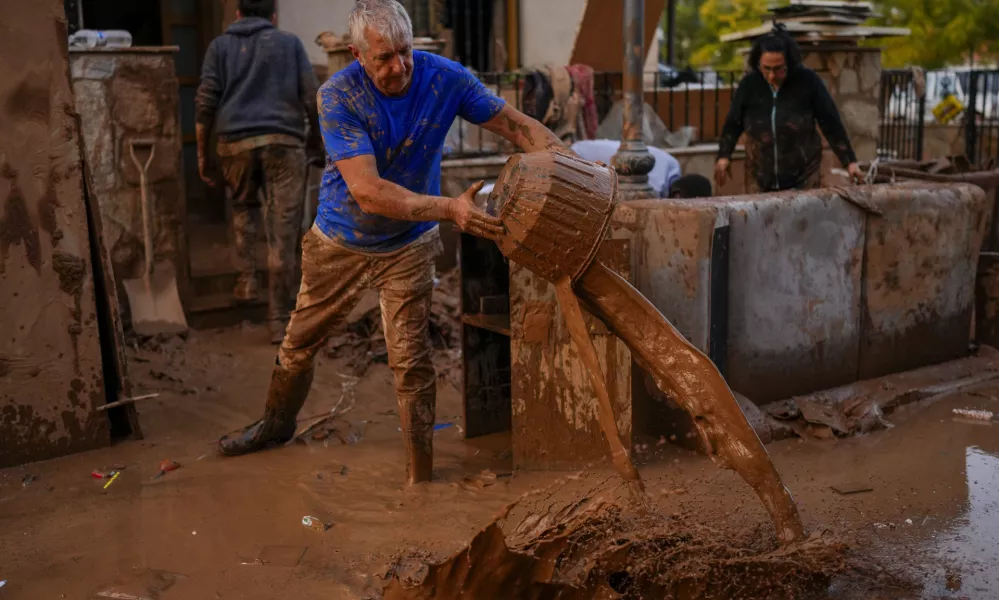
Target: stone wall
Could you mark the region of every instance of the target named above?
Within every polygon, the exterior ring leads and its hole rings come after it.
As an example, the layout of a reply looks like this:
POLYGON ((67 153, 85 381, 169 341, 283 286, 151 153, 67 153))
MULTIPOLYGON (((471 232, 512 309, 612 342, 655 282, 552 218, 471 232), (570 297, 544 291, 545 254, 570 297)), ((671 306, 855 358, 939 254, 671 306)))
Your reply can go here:
POLYGON ((858 158, 862 161, 873 160, 876 154, 879 135, 880 112, 879 105, 881 78, 881 54, 879 49, 850 48, 839 50, 814 50, 805 52, 804 65, 816 72, 825 82, 837 106, 858 158))
MULTIPOLYGON (((181 283, 187 279, 187 245, 185 236, 186 210, 181 161, 178 84, 174 68, 173 48, 136 48, 126 50, 71 52, 70 61, 76 109, 81 116, 86 158, 92 177, 92 193, 97 199, 101 212, 105 242, 111 256, 116 281, 141 277, 144 269, 144 245, 139 172, 129 152, 132 142, 153 141, 155 153, 147 172, 146 185, 151 207, 154 260, 171 260, 181 283)), ((149 151, 136 148, 136 156, 143 164, 149 151)))

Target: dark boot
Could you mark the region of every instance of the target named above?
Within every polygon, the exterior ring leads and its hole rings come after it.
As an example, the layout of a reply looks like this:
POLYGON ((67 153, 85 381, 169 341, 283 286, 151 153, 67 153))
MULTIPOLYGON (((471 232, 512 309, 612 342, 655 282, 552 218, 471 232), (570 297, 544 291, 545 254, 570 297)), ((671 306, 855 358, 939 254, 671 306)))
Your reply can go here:
POLYGON ((268 326, 271 344, 276 345, 280 345, 283 341, 289 320, 279 319, 268 320, 268 326))
POLYGON ((407 485, 430 481, 432 477, 433 465, 433 433, 435 406, 435 393, 410 396, 402 396, 398 397, 401 420, 401 428, 407 460, 407 485))
POLYGON ((314 369, 298 373, 291 372, 277 364, 274 369, 266 401, 263 419, 243 429, 229 434, 220 439, 219 447, 222 454, 236 456, 251 453, 265 448, 271 445, 285 443, 293 437, 296 429, 296 417, 307 397, 313 379, 314 369))

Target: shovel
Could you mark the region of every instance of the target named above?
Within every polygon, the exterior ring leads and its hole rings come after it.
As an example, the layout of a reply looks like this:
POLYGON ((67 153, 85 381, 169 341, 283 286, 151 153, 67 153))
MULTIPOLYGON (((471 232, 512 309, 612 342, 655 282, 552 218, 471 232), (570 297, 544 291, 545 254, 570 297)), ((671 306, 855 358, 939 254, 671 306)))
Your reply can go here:
POLYGON ((171 263, 162 261, 153 266, 153 241, 150 220, 151 216, 146 181, 146 175, 155 153, 155 142, 148 140, 132 140, 129 145, 129 153, 139 173, 144 243, 145 265, 143 278, 124 280, 124 285, 131 309, 133 328, 139 335, 148 336, 160 334, 174 334, 186 332, 188 328, 184 312, 180 301, 174 269, 171 263), (136 156, 136 147, 148 148, 150 154, 143 165, 136 156))

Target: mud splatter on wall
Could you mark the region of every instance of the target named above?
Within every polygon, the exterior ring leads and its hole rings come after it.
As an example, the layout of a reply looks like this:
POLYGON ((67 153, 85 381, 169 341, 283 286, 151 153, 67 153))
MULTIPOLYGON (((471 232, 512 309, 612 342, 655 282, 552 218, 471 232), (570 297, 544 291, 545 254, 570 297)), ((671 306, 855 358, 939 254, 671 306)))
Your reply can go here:
POLYGON ((0 449, 0 467, 43 459, 105 445, 110 442, 107 416, 93 409, 105 400, 86 215, 83 199, 83 176, 73 98, 68 75, 67 32, 62 1, 41 0, 9 6, 0 25, 0 71, 6 75, 0 82, 0 315, 0 449))

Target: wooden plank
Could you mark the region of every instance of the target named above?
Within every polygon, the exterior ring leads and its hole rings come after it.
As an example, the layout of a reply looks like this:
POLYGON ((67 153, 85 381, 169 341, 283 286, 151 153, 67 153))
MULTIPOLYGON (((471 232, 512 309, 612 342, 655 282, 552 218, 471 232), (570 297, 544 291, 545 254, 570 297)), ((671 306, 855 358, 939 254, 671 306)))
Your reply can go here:
MULTIPOLYGON (((789 22, 785 24, 788 32, 792 34, 815 34, 820 36, 836 38, 866 38, 907 36, 911 34, 911 30, 907 28, 864 26, 843 27, 830 25, 824 25, 789 22)), ((730 42, 751 39, 765 35, 773 29, 771 23, 739 32, 721 35, 720 40, 724 42, 730 42)))
POLYGON ((494 314, 466 314, 462 316, 462 323, 491 331, 506 336, 510 336, 510 327, 509 314, 502 315, 494 314))
POLYGON ((9 7, 0 23, 0 71, 6 75, 0 80, 0 206, 0 335, 0 468, 104 446, 110 442, 108 417, 95 409, 106 402, 94 285, 94 275, 84 199, 78 124, 74 115, 68 63, 67 32, 62 0, 38 0, 9 7))
MULTIPOLYGON (((125 354, 125 342, 117 289, 110 254, 103 235, 103 225, 99 208, 90 192, 93 188, 88 164, 83 161, 83 197, 85 205, 91 248, 91 259, 94 269, 94 285, 98 327, 100 332, 105 389, 105 399, 109 404, 132 397, 132 386, 125 354)), ((134 439, 143 439, 137 411, 131 403, 108 412, 112 427, 112 435, 117 438, 129 436, 134 439)), ((86 155, 82 136, 78 136, 80 154, 86 155)), ((107 404, 97 410, 109 410, 107 404)), ((80 115, 76 116, 79 128, 80 115)))
POLYGON ((873 2, 863 1, 818 0, 790 0, 790 5, 814 7, 839 8, 854 10, 872 11, 876 8, 873 2))

